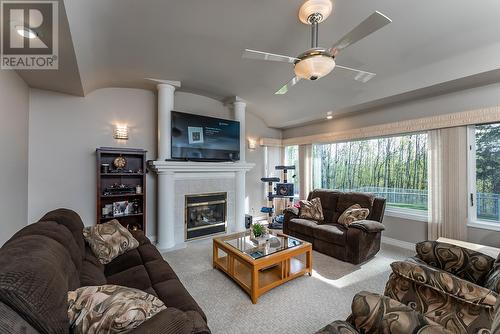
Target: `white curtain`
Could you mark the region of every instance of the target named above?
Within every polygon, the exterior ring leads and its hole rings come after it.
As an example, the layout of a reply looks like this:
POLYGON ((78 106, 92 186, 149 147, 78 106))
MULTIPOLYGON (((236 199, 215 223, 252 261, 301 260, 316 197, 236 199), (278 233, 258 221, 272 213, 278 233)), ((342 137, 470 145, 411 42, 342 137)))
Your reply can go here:
POLYGON ((300 199, 306 199, 313 186, 312 183, 312 144, 307 144, 305 145, 299 145, 299 177, 300 195, 300 199))
POLYGON ((429 180, 429 193, 428 206, 429 210, 428 239, 435 240, 440 237, 445 237, 460 240, 467 240, 467 216, 468 200, 467 177, 467 127, 463 126, 429 131, 428 135, 429 149, 428 174, 429 180))

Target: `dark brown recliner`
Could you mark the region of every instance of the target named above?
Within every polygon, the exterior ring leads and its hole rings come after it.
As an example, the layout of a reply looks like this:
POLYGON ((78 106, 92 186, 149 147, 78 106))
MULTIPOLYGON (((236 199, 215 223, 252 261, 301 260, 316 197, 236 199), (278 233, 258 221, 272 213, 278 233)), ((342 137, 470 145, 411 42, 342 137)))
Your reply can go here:
POLYGON ((385 208, 385 199, 375 197, 371 194, 359 193, 347 193, 322 189, 316 189, 309 194, 308 199, 320 198, 323 210, 324 222, 317 222, 312 220, 299 218, 299 208, 287 208, 284 212, 285 217, 283 228, 284 233, 312 243, 315 250, 341 260, 355 264, 364 262, 372 257, 380 250, 381 232, 385 229, 382 224, 385 208), (347 228, 337 223, 340 216, 345 210, 354 204, 358 204, 363 208, 369 209, 370 213, 366 220, 354 222, 347 228))

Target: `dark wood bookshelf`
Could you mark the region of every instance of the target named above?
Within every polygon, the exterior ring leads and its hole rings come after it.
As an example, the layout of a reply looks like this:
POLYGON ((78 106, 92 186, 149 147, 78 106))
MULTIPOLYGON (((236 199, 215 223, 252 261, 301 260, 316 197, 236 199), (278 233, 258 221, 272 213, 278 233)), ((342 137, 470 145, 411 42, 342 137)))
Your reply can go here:
POLYGON ((97 210, 96 215, 96 222, 99 224, 116 218, 122 225, 130 229, 136 228, 145 232, 146 224, 146 155, 147 151, 142 149, 120 148, 102 147, 96 149, 96 164, 97 186, 96 206, 97 210), (142 187, 141 193, 112 193, 109 188, 117 185, 122 185, 135 188, 138 186, 142 187), (122 215, 113 215, 113 205, 118 202, 128 202, 128 214, 122 215), (126 161, 126 166, 121 170, 114 165, 114 160, 118 157, 123 157, 126 161), (105 216, 103 214, 103 209, 106 205, 111 206, 111 212, 105 216), (107 164, 110 166, 108 172, 103 172, 102 165, 107 164), (136 203, 135 208, 138 210, 135 213, 132 203, 136 203))

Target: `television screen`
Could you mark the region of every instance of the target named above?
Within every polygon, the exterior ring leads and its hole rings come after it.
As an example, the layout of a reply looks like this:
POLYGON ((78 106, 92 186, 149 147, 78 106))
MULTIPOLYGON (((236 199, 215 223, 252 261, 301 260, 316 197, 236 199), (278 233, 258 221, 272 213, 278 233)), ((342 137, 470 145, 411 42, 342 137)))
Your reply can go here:
POLYGON ((173 111, 172 116, 171 150, 173 159, 201 160, 224 161, 232 161, 239 160, 240 136, 240 122, 173 111))

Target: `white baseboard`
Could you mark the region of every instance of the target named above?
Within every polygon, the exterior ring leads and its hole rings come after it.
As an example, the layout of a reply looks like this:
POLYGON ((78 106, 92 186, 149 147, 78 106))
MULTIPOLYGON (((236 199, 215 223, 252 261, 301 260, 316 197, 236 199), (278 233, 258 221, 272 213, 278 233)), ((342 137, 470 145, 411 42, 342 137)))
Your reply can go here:
POLYGON ((415 243, 408 242, 400 240, 382 236, 382 240, 381 238, 382 243, 390 245, 395 246, 406 249, 414 251, 415 249, 415 243))

